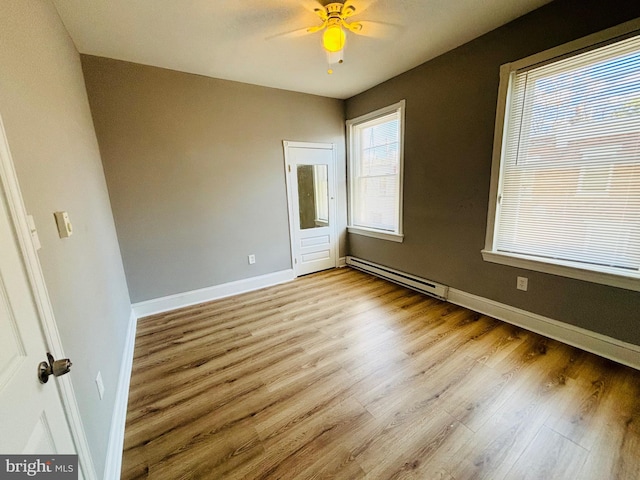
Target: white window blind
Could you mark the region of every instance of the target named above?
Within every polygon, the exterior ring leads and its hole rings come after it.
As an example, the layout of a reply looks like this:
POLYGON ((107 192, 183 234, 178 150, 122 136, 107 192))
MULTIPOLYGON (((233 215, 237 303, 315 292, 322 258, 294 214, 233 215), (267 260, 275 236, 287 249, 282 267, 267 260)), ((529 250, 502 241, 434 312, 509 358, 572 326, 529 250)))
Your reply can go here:
POLYGON ((400 219, 401 193, 402 147, 402 103, 377 112, 373 118, 366 116, 348 122, 350 138, 350 227, 357 227, 400 235, 401 225, 400 219))
POLYGON ((510 99, 507 106, 496 214, 493 251, 503 252, 571 264, 576 267, 640 278, 640 35, 562 59, 513 72, 510 78, 510 99))

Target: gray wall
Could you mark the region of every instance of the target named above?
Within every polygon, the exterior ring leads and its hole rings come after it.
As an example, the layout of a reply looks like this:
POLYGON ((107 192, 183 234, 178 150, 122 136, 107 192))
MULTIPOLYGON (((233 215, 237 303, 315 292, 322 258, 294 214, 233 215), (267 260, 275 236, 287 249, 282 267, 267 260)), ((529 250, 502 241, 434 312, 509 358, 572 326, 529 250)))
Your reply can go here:
POLYGON ((86 94, 79 55, 49 0, 2 0, 0 20, 0 109, 27 210, 34 216, 42 246, 39 256, 65 351, 74 364, 70 373, 98 474, 103 471, 119 371, 131 308, 98 147, 86 94), (67 239, 58 238, 53 211, 67 210, 74 227, 74 235, 67 239), (106 391, 105 399, 99 400, 94 379, 101 369, 106 391))
MULTIPOLYGON (((338 143, 339 210, 345 212, 344 109, 343 101, 221 80, 98 57, 81 56, 93 118, 99 142, 132 301, 138 302, 216 285, 291 268, 283 147, 282 140, 338 143), (256 254, 257 264, 248 265, 247 254, 256 254)), ((345 252, 343 232, 341 236, 341 252, 345 252)), ((346 219, 344 213, 339 223, 344 226, 346 219)))
POLYGON ((640 1, 558 0, 507 25, 348 100, 346 106, 347 118, 352 118, 404 99, 406 104, 404 219, 405 239, 402 244, 349 234, 349 254, 440 282, 462 290, 623 340, 640 345, 640 293, 484 262, 480 254, 485 239, 493 139, 500 65, 609 27, 640 15, 640 1), (529 292, 516 291, 517 275, 529 276, 529 292))

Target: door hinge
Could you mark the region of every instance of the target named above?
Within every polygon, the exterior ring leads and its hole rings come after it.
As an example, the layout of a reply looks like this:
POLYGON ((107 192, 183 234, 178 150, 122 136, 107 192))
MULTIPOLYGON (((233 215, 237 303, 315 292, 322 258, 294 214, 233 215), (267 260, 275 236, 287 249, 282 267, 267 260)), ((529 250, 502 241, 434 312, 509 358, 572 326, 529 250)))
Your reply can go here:
POLYGON ((288 171, 291 172, 291 166, 289 163, 288 167, 288 171))
POLYGON ((297 258, 294 258, 294 263, 297 264, 298 262, 297 263, 297 258))

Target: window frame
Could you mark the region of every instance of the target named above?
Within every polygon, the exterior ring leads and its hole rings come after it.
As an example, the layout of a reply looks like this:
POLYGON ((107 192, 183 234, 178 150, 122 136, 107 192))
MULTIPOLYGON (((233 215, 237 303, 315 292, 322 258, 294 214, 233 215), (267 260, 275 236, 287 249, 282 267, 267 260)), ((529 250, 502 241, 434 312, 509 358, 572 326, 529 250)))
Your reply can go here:
POLYGON ((640 31, 640 19, 636 19, 617 26, 501 66, 493 150, 490 189, 485 246, 481 253, 485 261, 611 286, 640 292, 640 279, 606 267, 592 266, 588 267, 580 263, 498 251, 495 247, 496 239, 498 207, 498 196, 502 186, 502 158, 504 157, 506 144, 503 140, 509 120, 508 115, 511 98, 511 87, 517 71, 546 63, 550 63, 613 43, 633 35, 640 31))
POLYGON ((396 103, 346 121, 347 139, 347 164, 348 186, 348 218, 347 231, 351 233, 400 243, 404 240, 403 227, 403 192, 405 116, 406 101, 404 99, 396 103), (397 113, 400 125, 398 179, 398 200, 397 204, 398 212, 398 225, 395 231, 357 225, 353 224, 353 217, 355 182, 354 171, 357 170, 355 163, 360 155, 356 153, 354 132, 356 128, 392 113, 397 113))

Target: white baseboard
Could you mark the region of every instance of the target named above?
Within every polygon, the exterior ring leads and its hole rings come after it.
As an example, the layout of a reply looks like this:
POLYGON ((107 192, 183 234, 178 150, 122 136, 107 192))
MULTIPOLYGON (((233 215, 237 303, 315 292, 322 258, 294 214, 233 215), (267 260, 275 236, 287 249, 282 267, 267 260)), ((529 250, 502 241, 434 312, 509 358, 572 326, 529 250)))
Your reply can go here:
POLYGON ((121 363, 114 407, 111 424, 104 476, 104 480, 120 480, 121 472, 124 438, 130 380, 134 354, 137 318, 133 310, 131 312, 124 350, 121 363))
POLYGON ((346 267, 347 265, 347 261, 346 257, 339 257, 338 259, 338 263, 337 267, 339 268, 346 267))
POLYGON ((153 314, 160 313, 192 305, 252 291, 271 286, 291 281, 295 278, 295 272, 291 269, 281 271, 214 286, 136 303, 132 305, 133 310, 137 318, 153 314))
POLYGON ((631 367, 640 370, 640 346, 628 343, 588 330, 555 320, 459 290, 450 287, 448 295, 448 301, 539 334, 631 367))
MULTIPOLYGON (((539 334, 631 367, 640 371, 640 346, 628 343, 617 339, 546 317, 453 288, 448 287, 448 292, 442 296, 447 301, 539 334)), ((370 274, 389 280, 384 273, 379 273, 376 269, 366 270, 370 274)), ((417 277, 384 267, 388 270, 417 279, 428 281, 417 277)), ((353 257, 347 257, 348 264, 353 257)), ((412 289, 411 285, 404 284, 412 289)))

